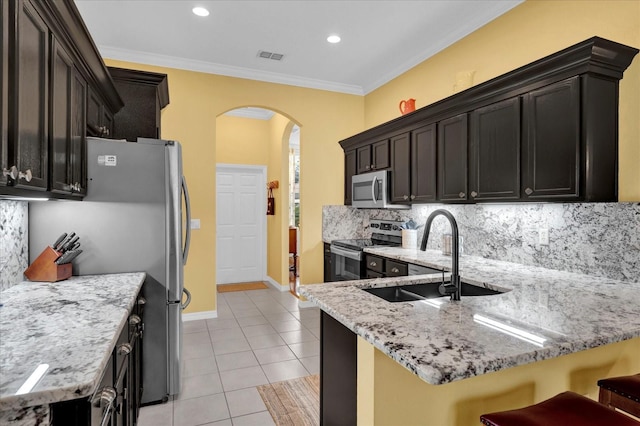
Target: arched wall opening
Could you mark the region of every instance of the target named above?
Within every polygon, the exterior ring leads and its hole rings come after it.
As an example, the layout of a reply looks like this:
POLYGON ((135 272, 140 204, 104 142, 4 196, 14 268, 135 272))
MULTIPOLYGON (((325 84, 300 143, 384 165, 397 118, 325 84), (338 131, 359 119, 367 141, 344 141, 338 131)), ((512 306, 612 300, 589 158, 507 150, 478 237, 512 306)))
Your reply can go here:
MULTIPOLYGON (((263 272, 256 276, 256 281, 265 280, 282 291, 289 290, 289 200, 290 174, 289 157, 289 141, 292 129, 299 124, 290 117, 274 109, 263 106, 248 106, 244 105, 221 114, 216 117, 216 165, 240 165, 249 170, 258 167, 265 168, 265 183, 279 182, 272 190, 275 204, 274 214, 267 214, 266 209, 267 190, 265 185, 257 196, 262 198, 256 201, 265 207, 258 213, 265 216, 259 218, 266 228, 264 246, 263 272)), ((225 273, 221 273, 219 267, 225 268, 224 263, 233 263, 233 259, 244 253, 229 254, 223 251, 229 249, 245 251, 243 261, 248 262, 247 248, 240 245, 226 244, 218 240, 216 260, 218 283, 233 282, 225 273)), ((217 227, 224 216, 225 203, 217 200, 217 227)), ((244 277, 235 282, 245 282, 244 277)), ((238 277, 247 276, 240 273, 238 277)), ((217 232, 218 237, 224 234, 217 232)), ((218 181, 217 189, 221 186, 218 181)))

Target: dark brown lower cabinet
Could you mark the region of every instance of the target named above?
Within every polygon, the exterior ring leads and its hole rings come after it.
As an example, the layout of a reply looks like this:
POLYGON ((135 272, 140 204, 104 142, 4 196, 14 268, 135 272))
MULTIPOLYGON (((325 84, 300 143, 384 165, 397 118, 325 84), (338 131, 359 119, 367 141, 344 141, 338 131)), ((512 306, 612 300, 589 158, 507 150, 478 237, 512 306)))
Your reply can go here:
POLYGON ((322 310, 321 317, 320 387, 320 424, 325 426, 352 425, 357 425, 357 336, 329 315, 322 310))
POLYGON ((125 326, 120 334, 102 375, 101 381, 92 396, 83 398, 51 404, 51 426, 136 426, 138 417, 142 390, 142 338, 144 326, 142 321, 143 309, 146 302, 140 294, 125 326))

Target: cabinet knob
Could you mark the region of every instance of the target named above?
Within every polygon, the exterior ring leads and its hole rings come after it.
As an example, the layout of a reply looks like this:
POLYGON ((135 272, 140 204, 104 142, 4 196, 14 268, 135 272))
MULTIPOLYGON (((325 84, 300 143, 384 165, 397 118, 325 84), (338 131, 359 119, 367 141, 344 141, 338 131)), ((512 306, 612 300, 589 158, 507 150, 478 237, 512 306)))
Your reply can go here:
POLYGON ((400 272, 398 268, 394 267, 391 269, 391 272, 395 273, 399 273, 400 272))
POLYGON ((31 170, 29 169, 27 169, 25 173, 21 172, 18 173, 18 177, 19 179, 23 179, 29 182, 31 181, 33 176, 31 170))
POLYGON ((404 200, 408 200, 410 198, 406 195, 404 195, 403 198, 404 200))
POLYGON ((459 198, 465 198, 466 194, 464 192, 460 192, 459 194, 459 198))
POLYGON ((116 390, 112 387, 105 387, 96 393, 92 401, 92 405, 95 407, 105 407, 111 405, 115 400, 117 396, 116 390))
POLYGON ((373 261, 369 263, 370 266, 375 267, 377 266, 377 263, 374 261, 373 261))
POLYGON ((370 167, 372 170, 376 168, 375 164, 372 164, 370 167))
POLYGON ((411 195, 410 198, 412 200, 414 200, 416 198, 415 195, 411 195))
POLYGON ((471 194, 471 196, 475 198, 478 194, 477 193, 476 191, 472 191, 471 194))
POLYGON ((134 314, 129 317, 129 324, 130 326, 134 326, 138 325, 141 321, 141 319, 138 315, 134 314))
POLYGON ((132 349, 131 345, 128 343, 124 343, 120 345, 119 345, 117 349, 118 356, 119 355, 129 355, 132 349))
POLYGON ((2 172, 4 177, 8 177, 13 180, 16 180, 18 177, 18 171, 16 166, 14 165, 9 169, 3 168, 3 170, 2 172))
POLYGON ((77 182, 73 183, 75 184, 70 185, 71 190, 77 192, 81 192, 82 188, 82 186, 77 182))
POLYGON ((525 192, 527 195, 531 195, 534 191, 530 188, 527 188, 526 187, 525 192))
POLYGON ((143 306, 146 304, 146 299, 143 297, 139 297, 137 300, 137 304, 143 306))

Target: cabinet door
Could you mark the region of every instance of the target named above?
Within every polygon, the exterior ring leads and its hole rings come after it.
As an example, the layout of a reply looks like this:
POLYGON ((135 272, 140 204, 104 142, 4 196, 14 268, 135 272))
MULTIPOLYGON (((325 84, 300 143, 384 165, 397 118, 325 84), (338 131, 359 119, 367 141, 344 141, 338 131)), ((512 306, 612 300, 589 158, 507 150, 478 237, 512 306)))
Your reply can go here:
POLYGON ((324 254, 323 259, 324 257, 324 274, 323 278, 324 282, 330 282, 331 280, 331 259, 330 244, 328 243, 323 243, 324 254))
POLYGON ((371 151, 371 145, 366 145, 368 146, 361 147, 356 150, 357 160, 357 174, 365 173, 371 171, 372 162, 371 160, 372 156, 371 151))
POLYGON ((389 168, 391 163, 390 160, 390 148, 389 139, 381 141, 372 144, 372 168, 376 170, 380 170, 389 168))
POLYGON ((525 140, 523 186, 525 199, 549 199, 560 198, 567 200, 579 198, 580 154, 580 104, 579 100, 580 90, 579 77, 574 77, 529 93, 525 96, 523 114, 525 130, 525 140))
POLYGON ((55 38, 52 38, 51 63, 51 86, 50 122, 51 140, 49 153, 51 172, 51 191, 59 193, 71 193, 70 161, 71 131, 72 82, 74 71, 74 65, 68 54, 55 38))
POLYGON ((110 138, 113 134, 114 122, 114 115, 102 104, 102 119, 101 123, 102 127, 102 137, 110 138))
POLYGON ((411 187, 410 198, 412 202, 432 202, 436 200, 437 165, 436 146, 436 124, 435 123, 420 128, 411 132, 411 187))
POLYGON ((101 136, 101 131, 100 131, 102 116, 101 106, 102 102, 96 93, 89 87, 88 91, 87 100, 87 109, 86 118, 87 124, 87 136, 101 136))
POLYGON ((86 136, 86 113, 87 85, 85 80, 78 70, 74 68, 71 83, 71 105, 70 109, 71 123, 71 134, 69 155, 70 181, 73 185, 72 188, 72 195, 82 196, 86 195, 87 179, 86 136))
POLYGON ((439 171, 438 176, 439 181, 438 186, 438 199, 449 201, 463 201, 467 200, 467 144, 468 137, 467 132, 467 114, 465 113, 442 121, 438 123, 438 167, 439 171))
POLYGON ((520 97, 504 101, 475 110, 471 115, 470 159, 469 164, 470 195, 473 200, 520 199, 520 97))
POLYGON ((392 203, 409 203, 411 192, 411 150, 410 135, 408 132, 391 138, 391 159, 392 167, 390 187, 390 197, 392 203))
POLYGON ((353 150, 345 152, 345 177, 344 200, 344 205, 351 205, 352 201, 352 177, 356 174, 357 170, 357 163, 356 150, 353 150))
MULTIPOLYGON (((7 171, 14 164, 9 164, 8 151, 8 80, 9 70, 8 66, 9 36, 9 2, 2 1, 0 4, 0 44, 2 49, 0 53, 0 171, 7 171)), ((0 173, 0 186, 7 186, 8 179, 5 173, 0 173)))
POLYGON ((47 152, 48 139, 49 47, 49 30, 30 1, 10 2, 17 8, 18 32, 15 42, 15 58, 13 72, 13 82, 14 88, 11 109, 14 114, 9 136, 12 141, 13 155, 8 154, 15 159, 18 171, 26 177, 19 177, 15 187, 42 190, 47 190, 48 161, 47 152))

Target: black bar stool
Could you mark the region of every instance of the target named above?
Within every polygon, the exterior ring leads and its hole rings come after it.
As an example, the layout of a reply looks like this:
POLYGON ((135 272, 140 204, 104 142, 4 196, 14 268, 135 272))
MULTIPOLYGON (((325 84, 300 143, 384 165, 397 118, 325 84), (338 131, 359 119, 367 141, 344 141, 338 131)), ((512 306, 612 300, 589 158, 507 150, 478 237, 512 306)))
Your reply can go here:
POLYGON ((625 415, 612 410, 597 402, 573 392, 563 392, 545 401, 521 409, 485 414, 480 417, 482 424, 489 426, 614 426, 640 426, 640 423, 625 415))
POLYGON ((640 419, 640 374, 603 379, 596 382, 600 388, 599 395, 599 402, 612 409, 618 409, 626 412, 640 419))

